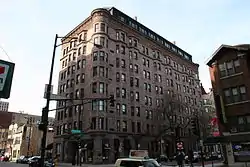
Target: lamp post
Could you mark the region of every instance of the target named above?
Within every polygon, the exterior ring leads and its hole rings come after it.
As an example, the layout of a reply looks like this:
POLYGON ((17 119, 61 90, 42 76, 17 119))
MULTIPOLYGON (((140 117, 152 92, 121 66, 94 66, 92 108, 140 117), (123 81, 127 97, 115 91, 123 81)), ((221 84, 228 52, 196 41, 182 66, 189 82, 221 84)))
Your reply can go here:
MULTIPOLYGON (((49 82, 47 86, 46 93, 46 105, 43 109, 42 114, 43 134, 41 142, 41 162, 40 166, 43 167, 44 165, 45 152, 46 142, 47 131, 48 121, 48 117, 49 109, 51 98, 52 81, 53 77, 54 64, 55 58, 56 48, 64 44, 71 42, 71 41, 59 44, 60 45, 57 45, 57 41, 59 38, 62 39, 73 39, 77 40, 79 38, 75 37, 59 37, 57 33, 55 36, 53 51, 51 63, 50 73, 49 78, 49 82)), ((94 45, 95 46, 99 48, 102 45, 100 45, 93 43, 94 45)), ((87 41, 88 42, 92 43, 93 42, 87 41)))

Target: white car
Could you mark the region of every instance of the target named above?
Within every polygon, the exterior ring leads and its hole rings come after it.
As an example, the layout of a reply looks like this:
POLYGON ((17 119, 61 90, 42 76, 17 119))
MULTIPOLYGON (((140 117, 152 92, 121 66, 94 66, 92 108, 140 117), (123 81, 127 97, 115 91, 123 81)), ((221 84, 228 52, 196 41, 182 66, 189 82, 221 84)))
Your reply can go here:
POLYGON ((146 159, 130 158, 121 158, 116 160, 115 167, 160 167, 160 164, 154 159, 146 159))

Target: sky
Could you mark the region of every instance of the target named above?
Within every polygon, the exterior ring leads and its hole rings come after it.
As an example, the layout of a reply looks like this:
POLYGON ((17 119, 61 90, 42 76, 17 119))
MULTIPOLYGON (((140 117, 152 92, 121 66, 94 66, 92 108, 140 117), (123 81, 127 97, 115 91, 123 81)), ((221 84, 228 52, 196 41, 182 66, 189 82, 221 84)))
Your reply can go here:
MULTIPOLYGON (((212 0, 131 0, 95 0, 91 1, 83 0, 0 0, 0 46, 6 51, 10 58, 0 48, 0 58, 8 61, 12 61, 16 64, 15 69, 11 93, 11 97, 7 100, 10 104, 9 110, 14 112, 23 111, 27 113, 41 115, 42 107, 46 106, 43 97, 45 86, 48 82, 52 52, 55 34, 65 35, 87 17, 88 17, 93 9, 101 7, 111 7, 113 6, 132 17, 137 16, 138 21, 165 38, 171 42, 176 41, 176 45, 178 46, 193 56, 193 61, 201 66, 199 68, 200 80, 207 91, 211 86, 208 68, 205 63, 206 61, 221 44, 227 44, 232 45, 245 43, 249 43, 250 35, 250 12, 249 8, 250 4, 249 0, 212 0)), ((59 64, 60 48, 57 48, 56 57, 56 64, 53 77, 54 93, 56 93, 59 68, 59 64)), ((51 112, 49 116, 54 116, 55 113, 51 112)), ((51 108, 55 108, 55 103, 53 103, 51 108)))

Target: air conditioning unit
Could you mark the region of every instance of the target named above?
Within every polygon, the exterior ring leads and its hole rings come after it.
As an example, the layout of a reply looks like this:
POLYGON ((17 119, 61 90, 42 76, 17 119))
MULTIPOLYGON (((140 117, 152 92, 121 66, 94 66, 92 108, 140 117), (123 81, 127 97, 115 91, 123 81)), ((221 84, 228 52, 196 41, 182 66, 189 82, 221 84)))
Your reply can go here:
POLYGON ((233 127, 232 127, 230 131, 232 132, 230 133, 237 133, 237 128, 233 127))

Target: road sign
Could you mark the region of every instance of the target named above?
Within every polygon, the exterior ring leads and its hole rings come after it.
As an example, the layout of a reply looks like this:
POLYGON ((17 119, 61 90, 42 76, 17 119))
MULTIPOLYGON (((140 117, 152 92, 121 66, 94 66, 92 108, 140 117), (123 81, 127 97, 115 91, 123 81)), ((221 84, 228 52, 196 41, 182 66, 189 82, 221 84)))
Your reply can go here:
POLYGON ((13 77, 14 69, 15 64, 13 63, 2 60, 0 60, 0 98, 8 99, 10 96, 12 81, 13 77))
POLYGON ((71 130, 71 133, 74 134, 81 134, 83 132, 80 130, 71 130))

